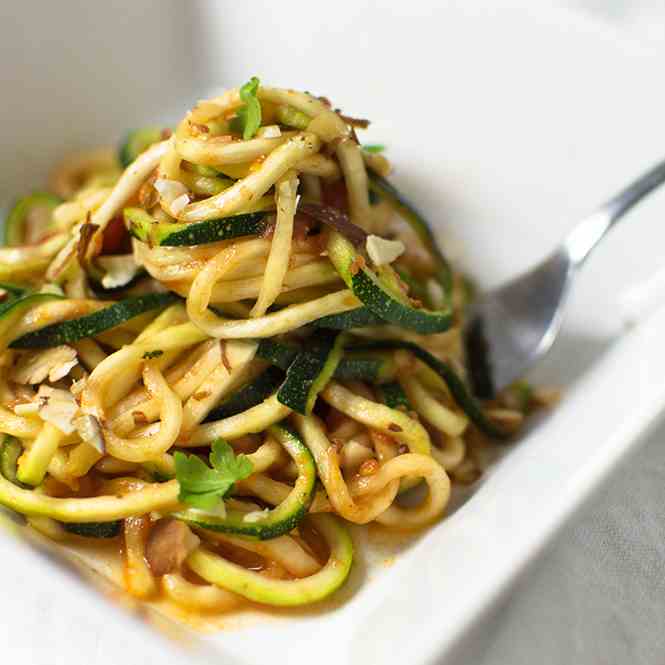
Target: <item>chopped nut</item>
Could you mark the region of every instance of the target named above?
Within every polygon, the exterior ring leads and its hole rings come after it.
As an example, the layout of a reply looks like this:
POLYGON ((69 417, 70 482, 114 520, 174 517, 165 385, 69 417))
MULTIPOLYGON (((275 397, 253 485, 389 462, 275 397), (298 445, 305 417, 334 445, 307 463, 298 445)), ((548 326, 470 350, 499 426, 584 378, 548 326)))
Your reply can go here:
POLYGON ((84 414, 74 419, 73 423, 82 440, 89 444, 101 454, 105 454, 105 443, 100 424, 98 420, 93 416, 88 414, 84 414))
POLYGON ((192 396, 194 400, 200 401, 205 399, 211 395, 211 391, 201 391, 194 393, 193 396, 192 396))
POLYGON ((69 391, 55 389, 45 385, 41 385, 37 395, 39 402, 39 414, 44 421, 49 422, 66 434, 71 434, 75 429, 73 420, 78 411, 78 405, 69 391))
POLYGON ((405 252, 405 244, 398 240, 388 240, 374 234, 367 236, 366 245, 367 252, 374 265, 380 266, 392 263, 405 252))
POLYGON ((175 199, 171 203, 171 212, 176 216, 180 214, 189 203, 190 201, 189 195, 185 193, 175 199))
POLYGON ((66 376, 78 362, 76 350, 66 344, 51 348, 27 353, 19 359, 12 373, 12 378, 16 383, 25 384, 37 384, 49 379, 52 383, 66 376))
POLYGON ((156 522, 151 531, 146 544, 146 559, 153 573, 157 576, 161 576, 179 569, 187 557, 200 544, 200 539, 192 533, 188 526, 181 521, 170 518, 164 518, 156 522))
POLYGON ((155 180, 153 187, 159 192, 161 199, 169 209, 179 200, 178 205, 184 207, 189 201, 188 195, 189 193, 185 185, 179 181, 163 178, 159 178, 155 180), (186 197, 186 203, 183 197, 186 197))
POLYGON ((277 125, 269 125, 260 128, 257 132, 256 136, 262 138, 277 138, 282 135, 280 127, 277 125))
POLYGON ((106 288, 110 289, 125 286, 131 282, 140 270, 134 259, 133 255, 132 254, 120 255, 102 256, 96 260, 105 273, 102 277, 102 285, 106 288))

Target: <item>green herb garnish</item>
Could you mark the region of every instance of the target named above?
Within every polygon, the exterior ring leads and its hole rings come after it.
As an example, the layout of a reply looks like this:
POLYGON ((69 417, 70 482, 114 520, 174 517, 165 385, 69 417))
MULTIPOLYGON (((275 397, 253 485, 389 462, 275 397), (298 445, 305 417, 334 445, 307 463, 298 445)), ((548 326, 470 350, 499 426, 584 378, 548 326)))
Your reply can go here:
POLYGON ((375 154, 380 153, 386 150, 386 146, 381 144, 368 144, 361 147, 366 152, 375 154))
POLYGON ((261 106, 257 97, 257 93, 260 83, 258 77, 252 77, 249 81, 240 88, 239 92, 241 101, 245 103, 237 112, 236 116, 232 122, 232 128, 242 134, 243 140, 249 140, 255 135, 261 124, 261 106))
POLYGON ((163 350, 153 350, 151 351, 147 351, 143 354, 142 358, 145 359, 153 359, 159 357, 164 354, 163 350))
POLYGON ((192 506, 204 510, 212 510, 232 489, 236 481, 244 479, 252 473, 253 467, 249 459, 243 454, 235 455, 232 448, 227 442, 220 438, 215 440, 212 444, 212 450, 209 456, 211 468, 198 456, 178 452, 174 455, 176 474, 180 487, 179 500, 192 506))

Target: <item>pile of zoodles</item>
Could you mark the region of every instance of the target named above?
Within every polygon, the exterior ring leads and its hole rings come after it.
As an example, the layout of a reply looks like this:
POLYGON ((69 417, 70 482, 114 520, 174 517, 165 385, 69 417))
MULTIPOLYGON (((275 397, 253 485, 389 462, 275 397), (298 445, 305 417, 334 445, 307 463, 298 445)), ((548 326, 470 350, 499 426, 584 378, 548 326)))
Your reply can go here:
POLYGON ((323 599, 344 584, 353 562, 353 547, 346 524, 376 523, 392 529, 413 529, 434 523, 443 516, 453 483, 473 483, 483 471, 491 441, 511 437, 540 398, 523 383, 488 403, 475 400, 466 381, 460 330, 471 287, 444 259, 425 220, 386 179, 391 167, 380 146, 361 146, 356 133, 369 122, 344 115, 325 98, 288 89, 263 87, 255 77, 242 87, 197 104, 175 128, 150 127, 131 132, 119 150, 102 149, 66 160, 53 174, 49 190, 21 197, 6 218, 0 260, 0 504, 25 515, 31 527, 54 540, 117 539, 128 592, 145 600, 162 595, 191 610, 219 612, 248 600, 269 605, 303 605, 323 599), (418 485, 420 500, 403 500, 418 485))

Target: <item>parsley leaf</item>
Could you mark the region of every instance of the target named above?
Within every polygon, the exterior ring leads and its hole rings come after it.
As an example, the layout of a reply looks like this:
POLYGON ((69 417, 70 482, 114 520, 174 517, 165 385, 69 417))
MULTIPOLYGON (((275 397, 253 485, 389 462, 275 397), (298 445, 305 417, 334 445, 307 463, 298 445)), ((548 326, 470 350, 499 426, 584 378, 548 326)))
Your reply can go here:
POLYGON ((204 510, 212 510, 231 490, 235 482, 249 476, 253 472, 253 467, 249 459, 243 454, 235 455, 232 448, 227 442, 220 438, 213 442, 209 459, 212 469, 201 458, 195 455, 189 455, 179 451, 174 454, 176 474, 180 487, 179 500, 192 506, 204 510))
POLYGON ((237 112, 232 124, 234 130, 239 131, 242 135, 244 140, 251 139, 257 132, 261 124, 261 106, 257 97, 257 93, 260 82, 257 77, 252 77, 249 81, 240 88, 239 92, 241 101, 245 103, 237 112))
POLYGON ((143 354, 142 358, 145 359, 153 359, 161 356, 164 352, 161 350, 154 350, 152 351, 147 351, 143 354))
POLYGON ((377 144, 367 144, 362 146, 362 148, 365 152, 370 153, 376 154, 385 151, 386 147, 385 145, 377 144))

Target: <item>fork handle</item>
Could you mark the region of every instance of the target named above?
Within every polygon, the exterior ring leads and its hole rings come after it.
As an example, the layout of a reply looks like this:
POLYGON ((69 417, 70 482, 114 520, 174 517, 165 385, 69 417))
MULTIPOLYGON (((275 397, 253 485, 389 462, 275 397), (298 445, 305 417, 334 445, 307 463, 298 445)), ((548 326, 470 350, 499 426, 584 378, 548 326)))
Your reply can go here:
POLYGON ((621 217, 648 194, 665 181, 665 161, 662 161, 607 201, 597 210, 580 222, 565 239, 564 246, 571 262, 576 267, 581 266, 590 253, 621 217))

